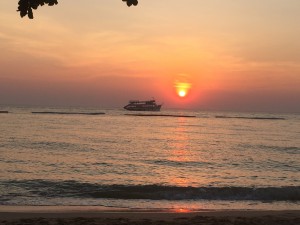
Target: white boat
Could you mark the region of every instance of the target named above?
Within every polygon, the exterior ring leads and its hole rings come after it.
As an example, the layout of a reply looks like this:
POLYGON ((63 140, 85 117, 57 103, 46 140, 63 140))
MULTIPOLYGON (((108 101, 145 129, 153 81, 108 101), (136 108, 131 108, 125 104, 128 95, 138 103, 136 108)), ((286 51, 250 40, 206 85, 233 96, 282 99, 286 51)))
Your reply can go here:
POLYGON ((131 100, 128 105, 124 106, 124 109, 131 111, 160 111, 162 105, 158 105, 155 100, 140 101, 138 100, 131 100))

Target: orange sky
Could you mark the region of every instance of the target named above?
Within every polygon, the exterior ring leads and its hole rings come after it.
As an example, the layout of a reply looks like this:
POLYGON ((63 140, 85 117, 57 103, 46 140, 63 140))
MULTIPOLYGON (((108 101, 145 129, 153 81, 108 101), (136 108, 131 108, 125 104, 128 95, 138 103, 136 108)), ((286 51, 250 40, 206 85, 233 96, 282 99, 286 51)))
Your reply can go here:
POLYGON ((60 0, 58 5, 53 7, 43 7, 34 12, 35 19, 20 18, 16 12, 17 0, 0 0, 0 104, 27 105, 116 107, 121 109, 129 99, 142 99, 155 97, 159 102, 164 102, 164 107, 224 110, 300 112, 300 13, 300 4, 298 0, 235 1, 213 0, 208 1, 190 0, 185 1, 175 0, 154 1, 140 0, 138 6, 129 8, 120 0, 109 1, 89 0, 83 5, 82 1, 60 0), (176 92, 180 82, 190 84, 186 97, 180 98, 176 92))

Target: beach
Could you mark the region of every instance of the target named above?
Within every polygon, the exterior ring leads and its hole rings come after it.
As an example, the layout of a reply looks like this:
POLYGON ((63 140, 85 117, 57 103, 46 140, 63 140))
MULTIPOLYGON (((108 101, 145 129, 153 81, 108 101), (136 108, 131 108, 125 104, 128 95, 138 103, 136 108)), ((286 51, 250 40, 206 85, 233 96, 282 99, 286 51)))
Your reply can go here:
POLYGON ((117 209, 109 210, 101 209, 99 210, 88 207, 87 208, 81 207, 51 207, 27 207, 23 208, 17 207, 6 207, 6 209, 2 208, 0 214, 0 225, 16 225, 27 224, 36 225, 40 224, 63 225, 73 224, 76 225, 82 225, 86 224, 101 225, 131 224, 135 225, 144 224, 162 225, 167 224, 194 224, 213 225, 217 224, 224 225, 236 225, 240 224, 253 225, 267 224, 274 225, 295 225, 300 224, 300 214, 299 210, 284 210, 278 211, 256 210, 222 210, 200 211, 177 210, 173 211, 155 210, 151 211, 147 210, 127 210, 117 209))

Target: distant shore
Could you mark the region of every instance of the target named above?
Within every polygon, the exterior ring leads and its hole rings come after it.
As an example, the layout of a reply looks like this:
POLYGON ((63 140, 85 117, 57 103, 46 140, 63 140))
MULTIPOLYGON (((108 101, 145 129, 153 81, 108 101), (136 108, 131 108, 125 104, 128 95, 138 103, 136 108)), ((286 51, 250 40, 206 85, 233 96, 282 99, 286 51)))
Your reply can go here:
POLYGON ((123 115, 129 116, 133 116, 148 117, 183 117, 194 118, 197 116, 191 115, 183 115, 167 114, 138 114, 134 113, 136 114, 125 114, 123 115))
POLYGON ((38 225, 37 224, 65 225, 69 224, 82 225, 86 224, 101 225, 127 224, 142 225, 152 224, 153 225, 167 225, 174 224, 181 225, 185 224, 190 225, 196 224, 211 225, 215 224, 224 225, 237 225, 241 224, 254 225, 262 224, 283 225, 293 225, 300 224, 300 210, 269 211, 255 210, 232 210, 228 211, 224 210, 206 211, 191 211, 182 209, 174 210, 139 210, 113 209, 94 207, 0 207, 0 225, 9 224, 11 225, 24 224, 38 225))
POLYGON ((46 111, 35 111, 31 113, 34 114, 51 114, 66 115, 103 115, 106 113, 102 112, 62 112, 46 111))

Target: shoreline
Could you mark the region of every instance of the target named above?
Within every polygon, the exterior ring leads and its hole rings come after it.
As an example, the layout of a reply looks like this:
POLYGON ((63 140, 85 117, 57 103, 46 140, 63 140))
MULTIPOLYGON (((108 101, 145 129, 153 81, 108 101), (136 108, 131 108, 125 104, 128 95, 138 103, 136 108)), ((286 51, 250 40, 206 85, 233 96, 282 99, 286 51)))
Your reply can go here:
POLYGON ((156 210, 115 208, 102 207, 95 206, 91 207, 87 206, 37 206, 0 206, 0 225, 9 224, 15 225, 16 224, 49 224, 54 225, 58 224, 62 225, 73 224, 95 224, 93 225, 102 224, 112 225, 115 224, 144 224, 142 225, 151 224, 157 225, 172 224, 208 224, 224 224, 228 225, 235 224, 294 224, 300 224, 300 210, 201 210, 193 211, 184 209, 172 210, 168 210, 160 209, 156 210))

